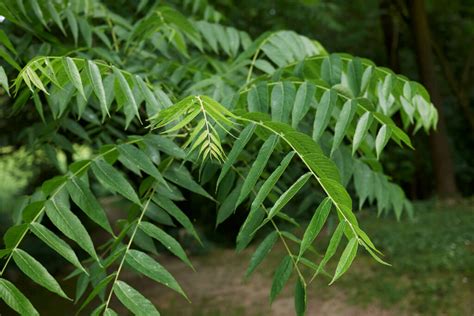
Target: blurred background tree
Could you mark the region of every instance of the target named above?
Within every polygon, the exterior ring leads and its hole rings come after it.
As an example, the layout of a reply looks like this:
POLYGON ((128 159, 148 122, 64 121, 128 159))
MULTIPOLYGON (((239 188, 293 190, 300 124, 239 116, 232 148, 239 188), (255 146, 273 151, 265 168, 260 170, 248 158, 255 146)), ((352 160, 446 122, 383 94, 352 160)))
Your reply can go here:
POLYGON ((247 29, 254 36, 266 30, 292 29, 300 33, 319 40, 332 52, 346 52, 371 59, 411 78, 417 78, 426 85, 441 115, 437 133, 433 133, 429 136, 419 132, 414 140, 416 151, 400 153, 396 148, 385 164, 391 167, 394 179, 412 179, 402 184, 412 199, 424 199, 435 195, 441 199, 455 198, 460 194, 468 196, 474 193, 474 120, 473 107, 474 91, 471 81, 474 70, 474 6, 471 0, 406 0, 357 0, 353 1, 335 0, 310 0, 290 1, 286 0, 256 1, 217 0, 212 2, 229 19, 231 24, 247 29), (398 173, 403 169, 403 177, 398 173))

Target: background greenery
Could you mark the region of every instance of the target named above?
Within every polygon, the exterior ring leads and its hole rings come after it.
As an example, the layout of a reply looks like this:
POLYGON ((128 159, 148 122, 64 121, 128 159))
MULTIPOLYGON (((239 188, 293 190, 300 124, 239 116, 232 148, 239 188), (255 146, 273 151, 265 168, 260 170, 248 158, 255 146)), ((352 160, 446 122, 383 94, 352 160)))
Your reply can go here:
MULTIPOLYGON (((395 146, 389 146, 382 160, 385 170, 395 182, 401 185, 411 199, 429 201, 417 205, 413 218, 404 217, 399 223, 390 214, 381 219, 375 216, 376 211, 369 208, 361 216, 362 225, 384 253, 393 267, 389 269, 376 265, 362 257, 353 274, 348 274, 337 287, 345 290, 350 304, 381 304, 387 308, 400 308, 407 314, 414 312, 430 315, 437 313, 468 315, 472 310, 472 269, 474 265, 473 206, 472 196, 474 189, 474 130, 470 119, 474 95, 471 82, 474 62, 474 6, 470 0, 458 1, 431 0, 425 2, 434 48, 436 78, 442 99, 441 106, 445 114, 450 150, 453 157, 458 194, 440 207, 436 186, 428 136, 423 133, 413 135, 415 151, 402 150, 395 146)), ((208 2, 221 14, 220 22, 249 32, 254 38, 268 30, 290 29, 319 41, 331 52, 344 52, 372 59, 379 65, 387 66, 411 78, 420 78, 409 10, 404 1, 280 1, 247 1, 217 0, 208 2), (396 46, 387 48, 387 30, 382 26, 387 16, 395 30, 396 46)), ((27 113, 22 117, 10 118, 8 104, 0 99, 0 220, 2 230, 10 223, 11 217, 22 205, 22 196, 33 192, 38 185, 65 167, 66 156, 55 160, 42 150, 29 151, 14 140, 23 127, 34 121, 34 113, 27 113)), ((232 245, 245 216, 237 211, 236 217, 215 229, 212 215, 200 196, 189 194, 183 208, 193 205, 193 220, 205 239, 204 248, 184 236, 183 242, 190 253, 205 256, 218 256, 214 249, 232 245)), ((59 274, 63 273, 49 251, 37 248, 34 241, 30 246, 36 257, 40 256, 45 264, 59 274)), ((132 11, 131 5, 125 1, 104 1, 112 12, 132 11)), ((89 149, 85 146, 76 150, 76 155, 87 157, 89 149)), ((184 6, 183 12, 190 16, 196 14, 191 5, 184 6)), ((180 304, 167 310, 171 314, 179 314, 180 304)), ((206 311, 213 302, 205 302, 197 307, 206 311)), ((235 314, 245 314, 249 311, 235 306, 235 314)), ((309 216, 301 213, 298 219, 309 220, 309 216)), ((44 295, 31 299, 40 303, 44 295)), ((216 310, 216 314, 229 313, 216 310)))

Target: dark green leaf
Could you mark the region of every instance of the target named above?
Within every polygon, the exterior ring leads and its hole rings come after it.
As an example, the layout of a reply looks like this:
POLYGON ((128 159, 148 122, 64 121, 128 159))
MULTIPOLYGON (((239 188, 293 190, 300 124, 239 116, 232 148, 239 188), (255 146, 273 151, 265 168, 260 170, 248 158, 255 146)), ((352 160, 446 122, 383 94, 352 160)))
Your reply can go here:
POLYGON ((275 272, 273 279, 270 296, 270 302, 273 302, 275 298, 281 291, 284 287, 288 280, 291 275, 293 268, 293 262, 290 256, 286 255, 280 263, 275 272))
POLYGON ((52 292, 57 294, 62 297, 69 299, 69 298, 63 291, 58 283, 49 273, 44 266, 26 252, 20 249, 16 248, 13 252, 13 258, 16 264, 22 272, 26 275, 32 280, 52 292))

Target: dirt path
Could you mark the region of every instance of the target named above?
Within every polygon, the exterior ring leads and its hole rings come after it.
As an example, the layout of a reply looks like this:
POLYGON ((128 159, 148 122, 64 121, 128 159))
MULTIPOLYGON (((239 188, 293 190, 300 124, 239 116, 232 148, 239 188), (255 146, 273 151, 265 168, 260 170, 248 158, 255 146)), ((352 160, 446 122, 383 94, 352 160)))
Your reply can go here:
MULTIPOLYGON (((188 303, 185 299, 172 291, 147 279, 130 274, 126 275, 127 281, 143 289, 143 294, 152 300, 159 308, 163 315, 193 316, 197 315, 232 316, 237 315, 254 316, 261 315, 284 316, 294 315, 293 291, 294 283, 290 281, 275 302, 270 307, 269 300, 269 290, 271 286, 271 275, 274 269, 266 261, 249 280, 244 280, 245 271, 253 249, 250 249, 241 254, 237 254, 232 250, 215 250, 205 256, 195 257, 191 259, 194 265, 196 272, 174 258, 162 256, 159 260, 175 277, 184 289, 192 303, 188 303)), ((334 287, 329 288, 321 282, 313 287, 308 298, 308 310, 307 315, 340 315, 344 316, 373 315, 382 316, 401 315, 399 311, 390 311, 371 305, 366 308, 352 305, 347 302, 345 295, 334 287)))

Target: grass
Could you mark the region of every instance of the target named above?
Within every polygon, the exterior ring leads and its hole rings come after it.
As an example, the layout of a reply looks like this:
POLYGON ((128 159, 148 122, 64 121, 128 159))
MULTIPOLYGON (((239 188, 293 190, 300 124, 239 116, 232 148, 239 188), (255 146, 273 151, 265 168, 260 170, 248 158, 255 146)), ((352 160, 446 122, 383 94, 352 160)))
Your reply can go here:
POLYGON ((391 217, 379 218, 368 216, 361 217, 361 224, 386 256, 386 260, 393 265, 389 268, 376 264, 366 255, 358 257, 355 264, 356 273, 349 273, 336 285, 347 290, 351 302, 355 304, 371 304, 376 302, 389 309, 396 305, 403 308, 407 313, 420 313, 424 315, 446 314, 451 315, 466 315, 474 309, 474 228, 474 207, 468 205, 452 207, 435 207, 433 203, 417 204, 415 219, 398 222, 391 217))

